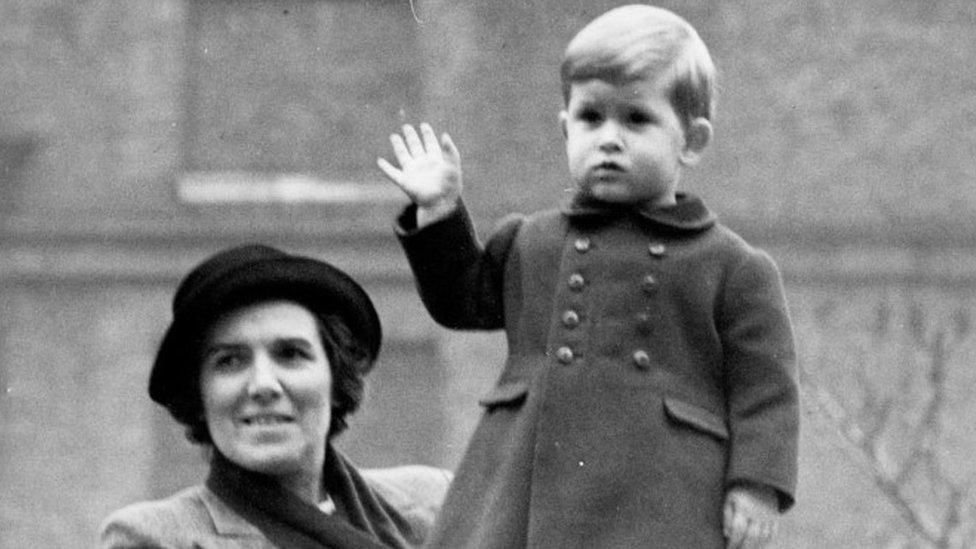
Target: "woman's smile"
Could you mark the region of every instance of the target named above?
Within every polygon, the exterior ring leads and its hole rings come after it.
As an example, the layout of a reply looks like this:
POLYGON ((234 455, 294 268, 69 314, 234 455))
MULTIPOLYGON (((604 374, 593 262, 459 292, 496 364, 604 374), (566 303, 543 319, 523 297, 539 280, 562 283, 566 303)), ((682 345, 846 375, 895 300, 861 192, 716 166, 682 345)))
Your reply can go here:
POLYGON ((292 416, 281 414, 258 414, 256 415, 251 415, 240 418, 239 422, 246 426, 278 426, 288 424, 295 425, 295 420, 292 416))
POLYGON ((201 376, 201 390, 208 427, 216 449, 236 463, 257 472, 281 474, 316 471, 320 470, 331 419, 332 377, 328 358, 323 346, 316 318, 304 307, 288 301, 271 301, 243 307, 227 314, 215 324, 205 351, 201 376))

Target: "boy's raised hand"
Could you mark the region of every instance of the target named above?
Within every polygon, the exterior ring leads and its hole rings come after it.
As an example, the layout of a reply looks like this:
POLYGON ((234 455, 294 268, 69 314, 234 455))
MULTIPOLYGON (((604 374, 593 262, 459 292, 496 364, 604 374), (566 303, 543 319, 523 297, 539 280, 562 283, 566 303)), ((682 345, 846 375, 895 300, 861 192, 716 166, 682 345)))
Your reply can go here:
POLYGON ((431 126, 421 122, 418 133, 411 125, 403 125, 402 134, 392 134, 390 139, 395 157, 399 168, 381 157, 377 161, 377 165, 390 180, 404 191, 418 207, 418 227, 442 217, 456 208, 462 189, 462 181, 459 151, 446 133, 438 140, 431 126))
POLYGON ((779 518, 777 495, 772 488, 756 486, 736 486, 729 489, 726 495, 723 513, 724 531, 727 541, 726 549, 756 549, 767 547, 777 530, 779 518))

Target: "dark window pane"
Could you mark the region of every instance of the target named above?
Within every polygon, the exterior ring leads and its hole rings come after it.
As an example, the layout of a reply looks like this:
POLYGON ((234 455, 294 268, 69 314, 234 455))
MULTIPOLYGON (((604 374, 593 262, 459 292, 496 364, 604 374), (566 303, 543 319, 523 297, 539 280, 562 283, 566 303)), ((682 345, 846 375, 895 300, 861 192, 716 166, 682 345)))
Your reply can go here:
POLYGON ((372 1, 253 0, 245 2, 234 1, 195 0, 189 9, 185 166, 187 171, 243 170, 254 172, 301 172, 327 179, 354 180, 375 179, 374 159, 387 151, 387 137, 404 115, 415 114, 421 86, 416 27, 406 4, 372 1))

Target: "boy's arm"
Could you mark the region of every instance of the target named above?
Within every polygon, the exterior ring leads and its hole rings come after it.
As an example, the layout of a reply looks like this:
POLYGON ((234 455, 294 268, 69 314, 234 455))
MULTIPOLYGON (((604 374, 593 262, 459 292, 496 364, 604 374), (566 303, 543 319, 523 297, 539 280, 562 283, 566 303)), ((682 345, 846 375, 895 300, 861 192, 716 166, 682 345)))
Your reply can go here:
POLYGON ((417 228, 413 223, 416 205, 408 206, 397 221, 396 231, 415 277, 420 296, 428 312, 439 324, 456 329, 498 329, 504 327, 504 298, 506 291, 505 272, 511 249, 522 221, 521 216, 511 216, 502 222, 483 247, 477 239, 473 225, 463 203, 459 202, 457 207, 444 217, 422 228, 417 228))
POLYGON ((730 456, 726 484, 730 488, 737 486, 764 486, 774 490, 778 497, 778 509, 784 511, 793 505, 796 482, 799 427, 798 391, 792 326, 789 317, 779 270, 769 256, 761 251, 750 248, 743 259, 729 275, 725 285, 718 322, 723 344, 730 438, 730 456))
POLYGON ((416 206, 416 226, 420 228, 445 217, 457 208, 462 188, 462 178, 459 152, 448 134, 443 133, 439 142, 430 124, 421 123, 419 133, 410 125, 403 125, 403 135, 391 134, 390 140, 399 168, 382 158, 377 159, 377 164, 381 171, 408 196, 416 206))
POLYGON ((402 135, 394 134, 390 139, 399 168, 384 159, 378 159, 377 164, 387 177, 407 194, 413 202, 398 219, 397 232, 415 276, 421 297, 428 311, 437 322, 450 328, 467 329, 495 329, 503 327, 503 274, 508 253, 519 223, 514 220, 507 223, 482 247, 476 237, 473 227, 461 200, 462 181, 459 152, 448 135, 444 133, 439 142, 430 124, 421 123, 418 132, 410 125, 404 125, 402 135))

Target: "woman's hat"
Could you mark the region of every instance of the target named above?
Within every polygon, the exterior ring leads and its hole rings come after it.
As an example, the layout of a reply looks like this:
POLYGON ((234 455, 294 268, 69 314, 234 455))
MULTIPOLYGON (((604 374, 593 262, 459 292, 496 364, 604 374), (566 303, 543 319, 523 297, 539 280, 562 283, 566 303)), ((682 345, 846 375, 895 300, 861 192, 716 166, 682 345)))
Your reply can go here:
POLYGON ((195 355, 211 324, 223 313, 233 308, 267 299, 286 299, 294 301, 317 313, 334 313, 343 318, 353 335, 362 342, 373 360, 378 356, 381 342, 381 326, 375 308, 363 288, 344 272, 324 261, 287 253, 269 246, 252 244, 224 250, 212 256, 193 269, 180 283, 173 300, 173 319, 161 343, 150 375, 149 394, 154 401, 169 407, 189 383, 195 383, 199 357, 195 355))

